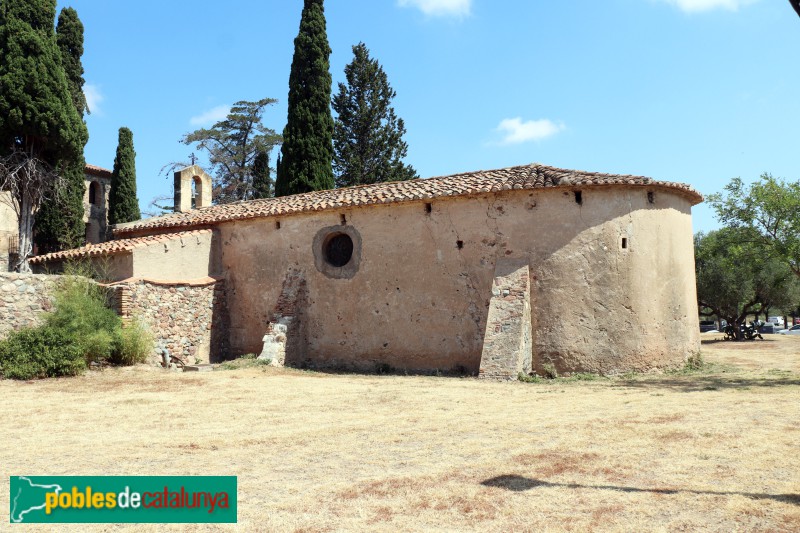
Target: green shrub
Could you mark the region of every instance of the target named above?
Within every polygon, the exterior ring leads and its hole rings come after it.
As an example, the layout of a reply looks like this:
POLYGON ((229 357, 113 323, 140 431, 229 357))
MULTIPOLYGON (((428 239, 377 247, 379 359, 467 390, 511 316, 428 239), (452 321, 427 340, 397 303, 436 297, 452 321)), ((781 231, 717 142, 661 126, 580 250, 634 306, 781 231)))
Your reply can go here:
POLYGON ((112 357, 115 341, 114 336, 106 330, 99 330, 88 335, 84 338, 77 341, 81 347, 87 363, 108 361, 112 357))
POLYGON ((544 363, 542 367, 546 378, 549 379, 553 379, 558 378, 558 374, 557 370, 555 366, 552 362, 544 363))
POLYGON ((120 365, 130 365, 146 361, 153 347, 151 335, 139 321, 132 321, 129 326, 124 328, 121 320, 107 305, 105 289, 87 279, 75 276, 69 276, 62 279, 55 293, 55 310, 44 317, 44 325, 37 328, 24 329, 14 333, 0 343, 0 372, 7 379, 28 379, 80 374, 90 362, 107 362, 120 365))
POLYGON ((133 320, 124 328, 117 329, 115 337, 114 349, 109 358, 110 363, 120 365, 132 365, 146 362, 149 354, 153 351, 153 338, 149 331, 137 320, 133 320))
POLYGON ((121 329, 121 319, 107 305, 105 292, 103 288, 85 278, 71 276, 63 278, 55 293, 55 311, 46 316, 45 324, 65 333, 71 337, 85 341, 93 334, 103 330, 113 337, 115 331, 121 329))
POLYGON ((63 376, 79 375, 86 367, 86 362, 82 348, 73 338, 66 337, 59 331, 49 326, 44 326, 36 328, 27 328, 14 332, 4 340, 0 342, 0 371, 5 378, 12 379, 28 379, 63 376))
POLYGON ((685 365, 686 370, 702 370, 705 365, 701 352, 698 351, 694 353, 686 360, 685 365))

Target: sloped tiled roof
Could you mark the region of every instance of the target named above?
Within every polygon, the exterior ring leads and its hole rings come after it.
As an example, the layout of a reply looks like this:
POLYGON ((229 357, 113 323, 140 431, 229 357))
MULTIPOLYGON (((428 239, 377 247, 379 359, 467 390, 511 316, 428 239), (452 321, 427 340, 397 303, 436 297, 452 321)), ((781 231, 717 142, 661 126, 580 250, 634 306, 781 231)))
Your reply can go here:
POLYGON ((185 239, 198 235, 209 234, 211 230, 203 229, 198 230, 158 235, 153 235, 126 239, 109 241, 102 243, 88 245, 78 248, 32 257, 29 261, 33 264, 76 259, 88 257, 130 253, 137 248, 142 248, 157 243, 165 242, 177 239, 185 239))
POLYGON ((471 172, 441 177, 375 184, 307 193, 285 197, 264 199, 214 206, 147 219, 119 226, 114 231, 115 235, 120 236, 146 230, 177 229, 195 227, 206 227, 220 222, 276 216, 358 206, 388 204, 490 193, 516 189, 567 188, 623 185, 667 189, 687 197, 694 205, 702 201, 702 196, 689 186, 681 183, 663 182, 640 176, 617 175, 567 170, 536 164, 494 170, 471 172))
POLYGON ((97 176, 105 177, 110 178, 112 174, 112 171, 95 165, 87 164, 85 166, 85 173, 97 176))

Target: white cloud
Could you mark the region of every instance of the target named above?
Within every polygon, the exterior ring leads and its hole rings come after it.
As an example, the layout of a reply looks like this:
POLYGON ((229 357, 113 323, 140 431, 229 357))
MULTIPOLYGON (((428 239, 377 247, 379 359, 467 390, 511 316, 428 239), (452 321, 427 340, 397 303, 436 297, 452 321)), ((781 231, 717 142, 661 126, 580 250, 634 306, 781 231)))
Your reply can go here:
POLYGON ((105 99, 97 86, 92 84, 86 83, 83 88, 84 95, 86 99, 87 106, 91 114, 102 116, 102 111, 101 104, 105 99))
POLYGON ((564 124, 557 124, 548 119, 524 121, 519 117, 502 120, 496 129, 504 135, 500 143, 504 145, 513 144, 518 144, 531 141, 538 141, 552 136, 566 128, 564 124))
POLYGON ((209 126, 226 118, 231 108, 229 105, 220 105, 204 112, 202 114, 195 116, 190 119, 190 124, 193 126, 209 126))
POLYGON ((736 11, 741 7, 757 2, 759 0, 661 0, 675 6, 685 12, 691 13, 709 11, 715 9, 724 9, 732 11, 736 11))
POLYGON ((463 17, 470 14, 472 0, 398 0, 398 5, 402 7, 415 7, 421 10, 425 15, 432 16, 446 16, 463 17))

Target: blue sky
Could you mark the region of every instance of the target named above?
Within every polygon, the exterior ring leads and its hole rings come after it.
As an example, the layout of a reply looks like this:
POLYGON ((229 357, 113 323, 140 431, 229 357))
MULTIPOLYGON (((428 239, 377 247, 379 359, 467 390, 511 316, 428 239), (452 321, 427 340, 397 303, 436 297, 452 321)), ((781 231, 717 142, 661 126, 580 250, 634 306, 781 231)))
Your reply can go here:
MULTIPOLYGON (((538 162, 564 168, 649 176, 657 179, 689 183, 705 195, 720 190, 733 176, 752 181, 765 172, 797 181, 800 134, 800 20, 785 0, 574 0, 561 2, 520 0, 336 0, 325 5, 334 88, 352 57, 351 46, 362 40, 383 66, 398 95, 394 103, 397 114, 407 122, 408 161, 425 177, 538 162)), ((84 67, 90 108, 87 162, 112 168, 119 126, 127 126, 134 132, 139 198, 143 209, 156 195, 171 194, 171 181, 158 172, 169 161, 186 160, 192 149, 177 142, 182 135, 198 127, 211 125, 235 101, 273 97, 280 102, 266 111, 264 123, 280 133, 285 125, 289 70, 303 2, 299 0, 219 0, 111 2, 72 0, 58 5, 75 7, 85 27, 84 67)), ((695 231, 718 227, 710 209, 701 205, 694 209, 695 231)))

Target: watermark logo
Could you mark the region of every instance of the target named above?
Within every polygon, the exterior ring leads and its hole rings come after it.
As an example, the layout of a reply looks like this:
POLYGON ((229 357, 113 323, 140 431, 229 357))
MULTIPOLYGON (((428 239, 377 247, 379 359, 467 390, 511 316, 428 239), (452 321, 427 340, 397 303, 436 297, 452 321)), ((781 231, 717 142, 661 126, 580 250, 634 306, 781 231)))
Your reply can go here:
POLYGON ((237 477, 231 476, 11 476, 10 481, 10 523, 237 523, 237 477))

